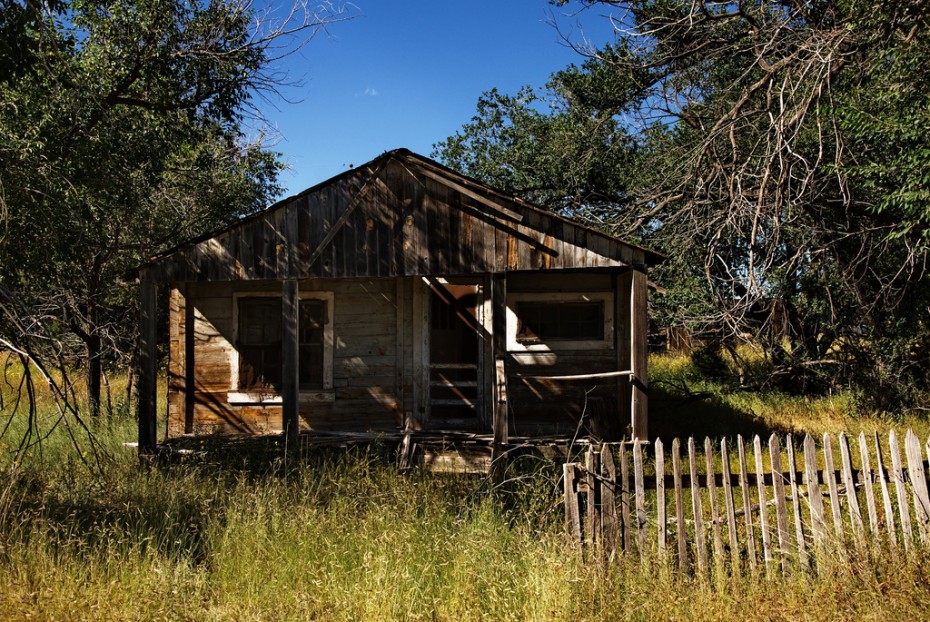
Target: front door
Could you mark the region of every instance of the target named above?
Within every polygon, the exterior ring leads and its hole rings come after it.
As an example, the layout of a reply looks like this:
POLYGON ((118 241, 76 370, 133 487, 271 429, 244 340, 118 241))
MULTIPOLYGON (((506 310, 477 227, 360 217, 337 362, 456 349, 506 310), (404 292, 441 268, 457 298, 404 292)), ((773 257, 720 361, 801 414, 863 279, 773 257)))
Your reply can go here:
POLYGON ((480 287, 474 284, 454 284, 443 281, 432 281, 430 285, 429 373, 428 380, 429 427, 434 429, 467 430, 477 430, 479 426, 480 380, 480 287))

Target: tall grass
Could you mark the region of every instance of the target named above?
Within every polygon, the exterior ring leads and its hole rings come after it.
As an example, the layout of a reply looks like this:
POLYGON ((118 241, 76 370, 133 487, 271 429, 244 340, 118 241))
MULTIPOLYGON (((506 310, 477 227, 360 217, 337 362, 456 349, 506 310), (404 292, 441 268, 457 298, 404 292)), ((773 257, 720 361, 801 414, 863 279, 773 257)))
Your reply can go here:
POLYGON ((768 579, 761 577, 693 579, 634 556, 621 557, 605 568, 577 558, 564 539, 555 468, 526 466, 526 475, 496 488, 482 477, 438 475, 417 471, 400 475, 390 464, 390 449, 377 446, 345 452, 316 452, 301 459, 267 459, 275 448, 254 444, 220 448, 205 444, 205 453, 166 467, 142 468, 124 442, 135 438, 135 425, 130 417, 91 424, 107 456, 96 471, 83 466, 70 442, 53 434, 41 452, 12 461, 8 452, 0 455, 0 620, 431 620, 874 619, 923 618, 930 609, 930 564, 922 553, 836 563, 833 571, 814 576, 799 573, 768 579))

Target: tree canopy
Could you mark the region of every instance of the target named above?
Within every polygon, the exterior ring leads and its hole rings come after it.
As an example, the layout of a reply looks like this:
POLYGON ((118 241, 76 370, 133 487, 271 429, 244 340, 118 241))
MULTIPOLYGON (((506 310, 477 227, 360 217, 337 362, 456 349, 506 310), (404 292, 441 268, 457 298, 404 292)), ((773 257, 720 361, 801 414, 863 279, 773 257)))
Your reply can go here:
POLYGON ((855 386, 878 407, 917 402, 927 389, 930 366, 930 293, 926 273, 930 233, 927 175, 930 154, 929 7, 919 0, 879 4, 848 0, 739 2, 729 3, 644 0, 568 3, 611 12, 615 39, 600 49, 578 44, 581 64, 558 71, 540 94, 525 89, 516 98, 492 91, 480 99, 477 116, 454 136, 436 146, 437 155, 453 165, 557 209, 592 215, 595 223, 658 248, 673 256, 658 276, 671 291, 657 306, 663 320, 715 328, 764 348, 784 386, 801 390, 833 386, 855 386))
POLYGON ((124 274, 156 251, 260 208, 281 191, 276 179, 282 167, 276 153, 266 147, 251 99, 278 86, 274 59, 300 47, 322 27, 346 17, 336 6, 297 4, 289 11, 258 11, 238 0, 54 0, 42 4, 23 0, 0 0, 0 285, 3 297, 0 333, 6 347, 35 357, 40 346, 59 356, 84 351, 92 412, 99 406, 103 359, 128 361, 135 316, 124 274))

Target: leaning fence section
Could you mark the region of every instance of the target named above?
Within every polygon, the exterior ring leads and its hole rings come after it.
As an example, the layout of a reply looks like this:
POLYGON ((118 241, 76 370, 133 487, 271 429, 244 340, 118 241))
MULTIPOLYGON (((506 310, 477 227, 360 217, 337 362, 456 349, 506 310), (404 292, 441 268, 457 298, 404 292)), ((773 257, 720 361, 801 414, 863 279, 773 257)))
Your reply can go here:
POLYGON ((668 446, 660 440, 590 448, 581 463, 564 464, 564 500, 567 534, 578 551, 605 562, 620 554, 631 554, 669 564, 686 573, 723 572, 727 573, 787 571, 791 567, 816 568, 822 560, 855 548, 863 551, 884 547, 907 550, 930 545, 930 500, 924 456, 930 461, 930 438, 923 446, 915 433, 909 429, 902 445, 894 430, 886 438, 824 434, 819 444, 809 434, 802 440, 773 434, 766 442, 756 436, 748 442, 738 436, 735 443, 687 440, 685 446, 676 438, 668 446))

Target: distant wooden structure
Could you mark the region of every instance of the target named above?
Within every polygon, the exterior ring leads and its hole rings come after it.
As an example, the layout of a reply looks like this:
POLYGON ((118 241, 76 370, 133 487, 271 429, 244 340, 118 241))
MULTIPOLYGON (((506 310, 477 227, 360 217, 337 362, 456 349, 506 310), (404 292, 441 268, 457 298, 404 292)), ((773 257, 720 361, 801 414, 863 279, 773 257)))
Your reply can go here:
POLYGON ((647 437, 647 268, 662 256, 548 212, 405 150, 395 150, 217 231, 158 256, 140 268, 141 297, 140 452, 153 451, 156 440, 156 289, 168 290, 169 336, 168 438, 205 434, 333 433, 374 434, 459 433, 488 438, 495 448, 506 446, 512 438, 576 433, 582 414, 598 438, 647 437))

